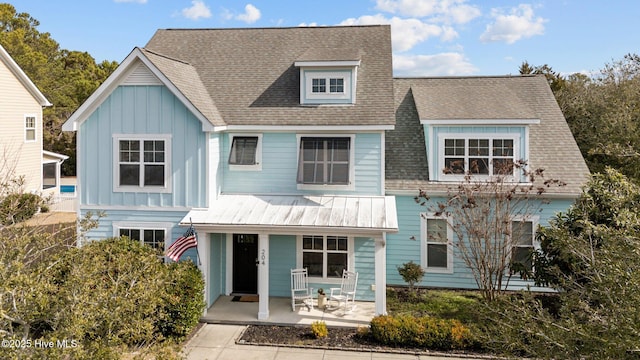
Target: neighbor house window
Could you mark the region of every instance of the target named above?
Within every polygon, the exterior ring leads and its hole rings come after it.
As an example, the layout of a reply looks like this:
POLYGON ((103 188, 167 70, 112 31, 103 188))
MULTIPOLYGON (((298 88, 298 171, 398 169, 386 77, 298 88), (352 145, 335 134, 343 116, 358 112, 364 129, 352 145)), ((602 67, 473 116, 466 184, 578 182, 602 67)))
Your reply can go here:
POLYGON ((44 163, 43 166, 43 190, 46 189, 53 188, 57 186, 57 163, 44 163))
POLYGON ((116 191, 144 191, 159 192, 168 191, 169 187, 170 173, 169 158, 170 160, 170 142, 169 137, 157 138, 151 136, 143 139, 123 136, 115 136, 115 142, 116 152, 115 156, 117 160, 114 179, 116 191))
POLYGON ((25 140, 28 141, 36 141, 36 117, 31 115, 27 115, 26 117, 25 115, 25 140))
POLYGON ((460 178, 466 174, 482 176, 493 176, 500 175, 513 176, 517 152, 516 150, 517 138, 513 137, 503 138, 486 138, 479 136, 473 136, 459 137, 448 134, 440 137, 441 151, 440 162, 443 175, 446 180, 447 177, 460 178))
POLYGON ((297 183, 302 184, 329 185, 348 185, 351 180, 351 137, 301 137, 300 144, 298 174, 297 183))
POLYGON ((422 250, 421 265, 427 272, 451 272, 453 269, 452 252, 452 242, 453 234, 446 218, 428 214, 421 214, 422 220, 421 232, 422 250))
POLYGON ((303 235, 301 239, 301 266, 308 269, 309 276, 327 278, 341 278, 343 270, 348 270, 349 266, 350 250, 352 246, 348 237, 344 236, 303 235))
POLYGON ((231 139, 231 145, 228 162, 231 170, 259 170, 261 166, 261 135, 237 135, 230 135, 231 139))
POLYGON ((534 232, 535 226, 533 221, 512 221, 511 228, 513 238, 512 251, 512 256, 511 261, 515 263, 519 263, 523 265, 525 269, 532 270, 532 260, 531 256, 535 248, 535 234, 534 232))

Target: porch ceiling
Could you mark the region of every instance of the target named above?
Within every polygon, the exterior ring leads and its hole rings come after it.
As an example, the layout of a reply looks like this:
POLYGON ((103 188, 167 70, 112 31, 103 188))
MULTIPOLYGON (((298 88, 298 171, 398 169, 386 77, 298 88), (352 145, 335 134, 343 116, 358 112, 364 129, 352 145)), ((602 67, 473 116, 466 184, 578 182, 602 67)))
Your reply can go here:
POLYGON ((193 209, 183 218, 181 225, 187 225, 192 222, 196 228, 223 229, 232 229, 238 227, 255 229, 276 230, 287 232, 293 232, 305 230, 333 230, 365 233, 398 232, 398 225, 396 211, 395 197, 391 196, 295 196, 273 195, 221 195, 208 209, 193 209))

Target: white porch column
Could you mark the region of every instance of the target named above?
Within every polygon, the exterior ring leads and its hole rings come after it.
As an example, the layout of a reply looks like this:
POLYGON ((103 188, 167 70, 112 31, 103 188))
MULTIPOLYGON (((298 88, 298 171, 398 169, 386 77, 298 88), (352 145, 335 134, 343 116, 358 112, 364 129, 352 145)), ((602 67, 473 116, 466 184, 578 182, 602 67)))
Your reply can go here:
POLYGON ((205 285, 204 290, 204 294, 206 306, 204 313, 205 315, 209 307, 213 304, 210 301, 210 233, 201 232, 203 233, 197 232, 197 236, 198 266, 203 275, 205 285))
POLYGON ((265 320, 269 318, 269 234, 260 233, 258 236, 258 289, 259 301, 258 320, 265 320))
POLYGON ((383 233, 381 238, 375 238, 375 315, 387 315, 386 306, 386 233, 383 233))

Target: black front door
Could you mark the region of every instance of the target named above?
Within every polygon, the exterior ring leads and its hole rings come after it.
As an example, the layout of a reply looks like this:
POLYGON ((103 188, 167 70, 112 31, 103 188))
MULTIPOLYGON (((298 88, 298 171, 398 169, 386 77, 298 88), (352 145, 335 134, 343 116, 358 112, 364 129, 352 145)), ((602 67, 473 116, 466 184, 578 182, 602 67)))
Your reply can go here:
POLYGON ((240 294, 257 294, 257 266, 256 262, 258 257, 258 234, 233 234, 233 292, 240 294))

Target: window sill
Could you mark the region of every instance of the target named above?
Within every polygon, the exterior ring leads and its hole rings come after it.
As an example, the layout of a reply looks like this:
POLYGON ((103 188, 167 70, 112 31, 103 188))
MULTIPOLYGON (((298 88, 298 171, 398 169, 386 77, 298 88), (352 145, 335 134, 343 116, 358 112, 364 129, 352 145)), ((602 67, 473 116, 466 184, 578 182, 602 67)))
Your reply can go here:
POLYGON ((146 187, 134 186, 121 186, 119 187, 114 187, 113 192, 122 193, 134 193, 132 192, 139 193, 172 193, 171 189, 167 187, 153 186, 146 187))
POLYGON ((262 171, 262 164, 245 165, 229 164, 229 170, 232 171, 262 171))
POLYGON ((320 184, 297 184, 297 189, 300 190, 346 190, 351 191, 355 190, 355 188, 354 184, 342 185, 320 184))
POLYGON ((453 268, 433 268, 423 267, 423 268, 426 273, 441 274, 453 274, 453 268))

